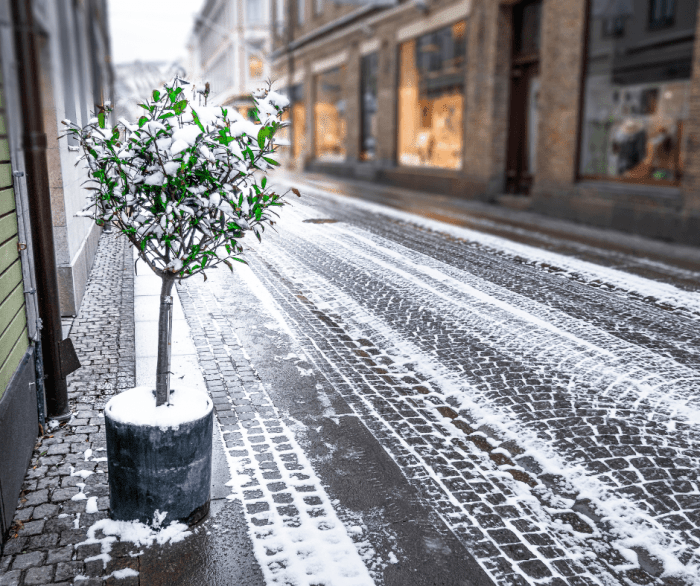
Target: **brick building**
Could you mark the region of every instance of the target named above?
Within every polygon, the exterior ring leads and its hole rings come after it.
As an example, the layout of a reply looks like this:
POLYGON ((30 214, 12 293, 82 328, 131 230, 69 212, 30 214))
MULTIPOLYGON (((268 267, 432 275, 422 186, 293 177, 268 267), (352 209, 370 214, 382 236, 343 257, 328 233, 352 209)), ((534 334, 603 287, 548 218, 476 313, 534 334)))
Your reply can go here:
POLYGON ((530 208, 541 213, 670 240, 700 245, 700 61, 697 57, 698 0, 274 0, 273 5, 273 77, 290 95, 291 144, 285 159, 292 167, 530 208))

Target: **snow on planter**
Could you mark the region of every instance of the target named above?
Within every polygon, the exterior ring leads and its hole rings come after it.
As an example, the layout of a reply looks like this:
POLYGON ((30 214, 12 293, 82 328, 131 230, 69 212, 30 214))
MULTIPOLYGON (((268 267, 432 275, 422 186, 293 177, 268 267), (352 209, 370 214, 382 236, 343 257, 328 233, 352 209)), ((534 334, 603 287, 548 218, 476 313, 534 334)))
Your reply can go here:
POLYGON ((105 412, 112 421, 132 425, 157 427, 164 431, 168 429, 178 429, 180 425, 196 421, 204 417, 213 408, 213 404, 207 395, 201 391, 190 389, 171 389, 170 396, 170 404, 156 406, 156 400, 155 391, 149 387, 137 387, 123 392, 113 397, 106 405, 105 412))

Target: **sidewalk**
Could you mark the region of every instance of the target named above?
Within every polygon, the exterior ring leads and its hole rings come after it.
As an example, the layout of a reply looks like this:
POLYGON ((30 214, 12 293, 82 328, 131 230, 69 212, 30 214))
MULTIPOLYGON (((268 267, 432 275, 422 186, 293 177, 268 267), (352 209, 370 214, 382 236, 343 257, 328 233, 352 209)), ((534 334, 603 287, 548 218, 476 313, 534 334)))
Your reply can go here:
MULTIPOLYGON (((47 423, 46 435, 38 439, 20 498, 11 533, 0 558, 0 586, 51 584, 91 586, 118 584, 122 586, 141 584, 262 584, 247 538, 247 531, 240 504, 225 499, 230 492, 224 485, 230 477, 220 436, 216 432, 211 515, 192 534, 177 544, 144 548, 124 541, 87 543, 89 527, 108 516, 109 497, 105 443, 103 407, 114 394, 137 385, 154 383, 159 282, 141 262, 140 273, 134 280, 133 252, 127 240, 115 234, 102 234, 87 289, 78 315, 70 327, 70 334, 83 367, 68 378, 71 420, 66 424, 47 423)), ((174 320, 173 382, 206 389, 181 306, 176 302, 174 320)))

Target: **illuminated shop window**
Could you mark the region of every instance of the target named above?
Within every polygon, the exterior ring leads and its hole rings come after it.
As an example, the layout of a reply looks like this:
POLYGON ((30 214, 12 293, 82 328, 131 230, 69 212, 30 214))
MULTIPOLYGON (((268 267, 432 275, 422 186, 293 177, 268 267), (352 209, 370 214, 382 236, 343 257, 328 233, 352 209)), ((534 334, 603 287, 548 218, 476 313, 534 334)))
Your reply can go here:
POLYGON ((319 74, 316 78, 316 100, 314 106, 316 157, 321 160, 338 161, 345 161, 346 151, 345 143, 347 127, 346 118, 346 103, 343 96, 343 81, 345 77, 345 66, 341 66, 319 74))
POLYGON ((400 165, 437 167, 457 170, 462 166, 464 85, 466 45, 466 23, 462 21, 455 24, 406 42, 400 45, 400 67, 398 149, 398 161, 400 165))
POLYGON ((680 180, 683 170, 684 123, 688 118, 691 67, 698 0, 623 0, 615 2, 592 0, 591 6, 582 131, 581 136, 580 175, 585 178, 651 184, 674 184, 680 180))

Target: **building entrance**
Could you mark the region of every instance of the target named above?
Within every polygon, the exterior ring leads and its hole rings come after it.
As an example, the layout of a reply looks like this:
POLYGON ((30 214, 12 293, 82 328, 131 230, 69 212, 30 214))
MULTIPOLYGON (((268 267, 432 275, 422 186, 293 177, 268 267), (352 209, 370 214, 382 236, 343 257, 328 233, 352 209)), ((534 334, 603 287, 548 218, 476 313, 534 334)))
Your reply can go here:
POLYGON ((530 0, 514 5, 513 10, 513 39, 511 65, 511 79, 509 133, 506 167, 506 192, 514 194, 529 194, 536 169, 537 138, 538 120, 540 41, 542 10, 542 0, 530 0))

